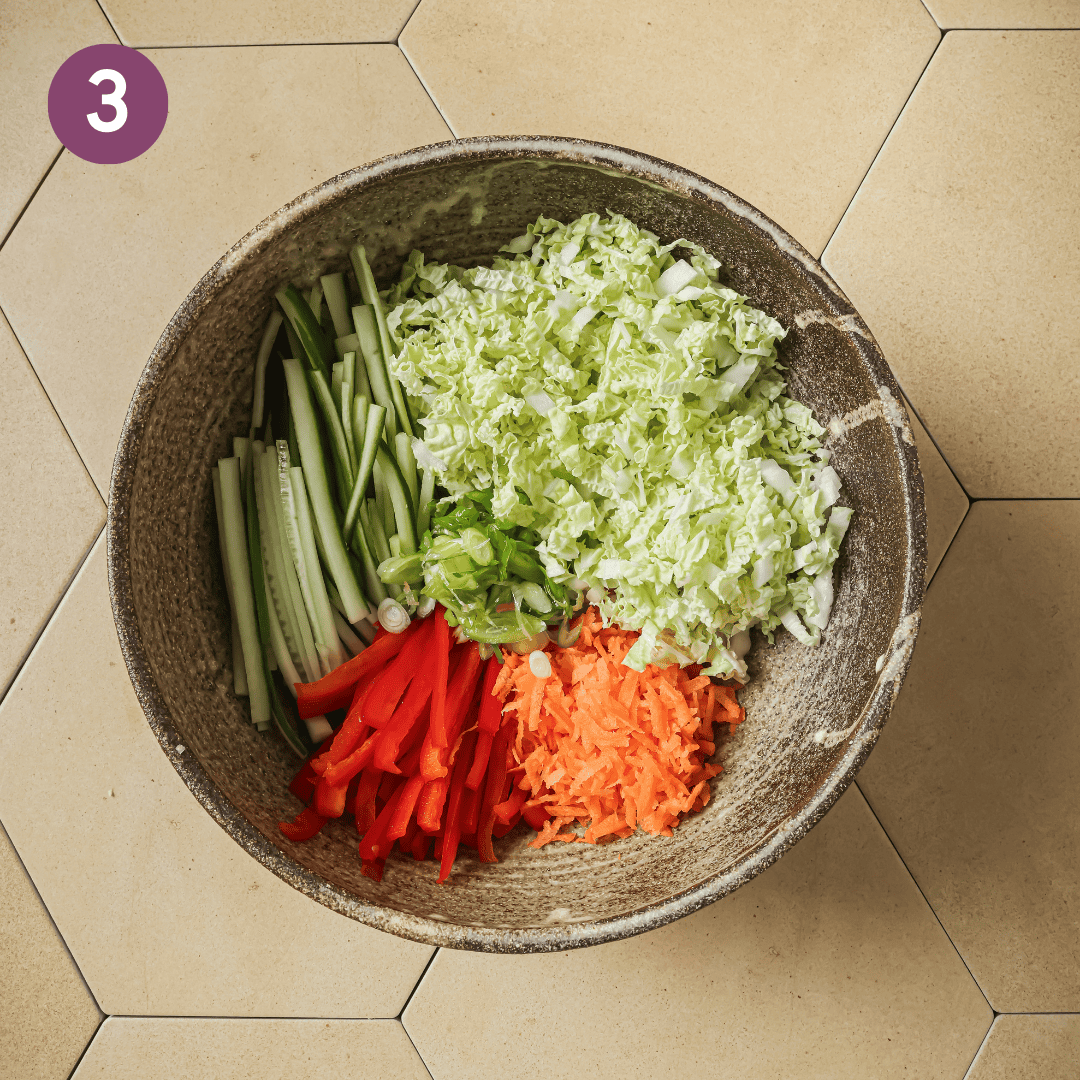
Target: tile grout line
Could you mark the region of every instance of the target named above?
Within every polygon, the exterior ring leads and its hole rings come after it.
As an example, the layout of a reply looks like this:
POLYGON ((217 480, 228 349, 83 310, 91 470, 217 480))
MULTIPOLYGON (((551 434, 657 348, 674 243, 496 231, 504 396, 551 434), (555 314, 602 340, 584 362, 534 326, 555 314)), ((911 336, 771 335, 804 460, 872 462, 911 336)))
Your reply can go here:
POLYGON ((972 972, 966 960, 949 934, 937 912, 929 901, 922 887, 894 843, 869 799, 856 778, 854 782, 870 811, 911 880, 955 952, 981 996, 996 1018, 998 1014, 990 1002, 977 979, 972 972))
POLYGON ((68 1075, 67 1080, 70 1080, 78 1070, 86 1054, 98 1036, 105 1021, 109 1018, 108 1014, 103 1014, 94 1032, 83 1049, 68 1075))
POLYGON ((434 98, 424 79, 416 69, 404 48, 403 48, 399 41, 396 46, 404 58, 415 76, 446 125, 455 141, 459 139, 460 137, 434 98))
POLYGON ((394 39, 394 43, 400 48, 400 39, 401 35, 405 30, 414 15, 419 7, 422 0, 416 0, 413 7, 409 13, 394 39))
POLYGON ((904 393, 905 405, 913 412, 953 477, 970 503, 973 499, 948 460, 930 429, 906 393, 904 393))
POLYGON ((0 251, 4 247, 38 193, 62 154, 65 148, 61 145, 58 151, 32 192, 9 229, 0 240, 0 251))
POLYGON ((9 683, 0 690, 0 707, 2 705, 35 651, 44 633, 51 624, 58 609, 69 593, 76 579, 82 571, 90 555, 106 530, 107 525, 103 524, 91 541, 63 588, 56 602, 51 608, 26 652, 17 665, 9 683))
POLYGON ((402 1029, 413 1048, 424 1069, 428 1076, 434 1080, 433 1075, 426 1061, 423 1057, 404 1024, 400 1021, 402 1029))
POLYGON ((95 0, 96 5, 112 31, 117 41, 126 47, 126 43, 118 32, 112 20, 106 11, 101 0, 95 0))
POLYGON ((960 522, 949 541, 944 552, 939 560, 934 572, 924 586, 924 598, 937 574, 940 570, 951 548, 956 541, 971 511, 973 503, 969 500, 968 506, 960 522))
POLYGON ((911 88, 904 102, 856 188, 821 253, 817 261, 823 265, 829 246, 833 242, 861 189, 905 112, 913 96, 941 45, 946 33, 939 28, 939 40, 911 88))
POLYGON ((108 492, 103 493, 83 457, 44 384, 32 361, 26 348, 23 344, 15 327, 1 305, 0 315, 6 322, 39 386, 70 444, 93 487, 108 509, 108 492))
MULTIPOLYGON (((32 876, 26 866, 22 856, 6 827, 0 819, 0 828, 15 854, 20 866, 44 911, 64 950, 91 1000, 100 1015, 98 1026, 94 1031, 95 1036, 101 1024, 107 1016, 96 997, 65 939, 54 919, 32 876)), ((87 1041, 87 1048, 93 1040, 94 1035, 87 1041)))
POLYGON ((963 1080, 967 1080, 979 1056, 987 1042, 992 1031, 997 1021, 997 1014, 995 1014, 974 1055, 969 1065, 965 1071, 963 1080))
POLYGON ((396 43, 393 38, 361 41, 334 41, 238 43, 165 45, 157 44, 143 44, 134 47, 144 52, 155 51, 194 51, 212 49, 292 48, 317 48, 392 45, 396 43))
POLYGON ((254 1021, 277 1022, 281 1021, 367 1023, 394 1024, 400 1022, 396 1017, 354 1016, 341 1016, 261 1015, 180 1013, 113 1013, 106 1015, 110 1018, 121 1020, 159 1020, 163 1019, 187 1021, 211 1020, 216 1021, 254 1021))
POLYGON ((404 1013, 413 999, 421 984, 442 948, 436 947, 417 980, 398 1014, 397 1013, 396 1019, 403 1024, 403 1017, 404 1013))

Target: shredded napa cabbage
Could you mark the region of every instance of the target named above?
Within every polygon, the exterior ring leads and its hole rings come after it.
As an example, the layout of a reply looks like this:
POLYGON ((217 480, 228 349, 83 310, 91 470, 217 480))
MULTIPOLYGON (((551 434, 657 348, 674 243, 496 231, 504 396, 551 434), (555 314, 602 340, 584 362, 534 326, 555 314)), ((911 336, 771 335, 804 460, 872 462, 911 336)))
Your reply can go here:
POLYGON ((588 214, 567 225, 542 217, 488 266, 467 269, 431 262, 413 251, 388 299, 388 325, 398 354, 391 364, 423 429, 424 461, 438 463, 438 481, 452 497, 492 487, 494 513, 541 534, 538 554, 552 581, 585 584, 605 620, 642 633, 625 662, 640 670, 648 661, 702 663, 711 675, 744 677, 745 666, 729 640, 754 624, 769 634, 782 624, 807 645, 817 644, 833 603, 832 568, 852 511, 837 505, 841 483, 819 441, 824 432, 807 407, 787 397, 776 349, 785 329, 718 281, 719 262, 697 245, 681 240, 666 245, 622 216, 588 214))

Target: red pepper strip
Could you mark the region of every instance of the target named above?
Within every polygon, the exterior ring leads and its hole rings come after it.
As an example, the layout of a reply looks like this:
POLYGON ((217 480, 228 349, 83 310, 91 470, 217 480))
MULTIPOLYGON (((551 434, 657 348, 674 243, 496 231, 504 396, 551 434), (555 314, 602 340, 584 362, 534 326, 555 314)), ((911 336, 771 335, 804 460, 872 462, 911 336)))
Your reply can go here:
POLYGON ((324 782, 332 786, 347 785, 349 781, 371 762, 374 752, 377 733, 373 733, 367 737, 363 743, 347 757, 327 769, 322 778, 324 782))
POLYGON ((360 844, 359 851, 362 860, 386 859, 394 842, 386 840, 386 833, 388 829, 405 783, 400 781, 394 794, 388 799, 376 818, 374 825, 368 830, 360 844))
POLYGON ((470 766, 476 737, 474 732, 468 732, 464 738, 454 763, 447 804, 445 830, 440 844, 436 844, 440 859, 440 870, 437 883, 445 882, 456 856, 461 834, 461 817, 462 805, 465 792, 465 780, 470 766))
POLYGON ((307 840, 316 835, 326 823, 327 818, 319 814, 314 808, 308 807, 301 812, 292 823, 279 822, 279 830, 289 839, 297 842, 307 840))
POLYGON ((319 755, 328 751, 336 738, 336 733, 328 737, 312 755, 303 764, 290 784, 288 790, 303 802, 309 802, 314 793, 315 786, 318 776, 313 764, 319 755))
POLYGON ((493 694, 493 689, 502 666, 493 655, 489 659, 485 672, 483 686, 480 699, 480 708, 478 716, 478 726, 480 731, 495 734, 499 729, 503 720, 503 704, 500 698, 493 694))
POLYGON ((403 852, 411 852, 415 838, 419 830, 416 820, 414 815, 410 820, 404 835, 400 839, 400 850, 403 852))
POLYGON ((509 798, 494 807, 494 814, 501 823, 508 823, 520 815, 529 794, 524 790, 515 786, 511 791, 509 798))
POLYGON ((432 683, 426 675, 418 675, 410 683, 404 699, 387 724, 379 730, 375 747, 375 763, 386 772, 401 773, 395 763, 400 753, 403 741, 411 734, 432 694, 432 683))
POLYGON ((445 776, 426 782, 418 802, 417 818, 420 827, 426 834, 434 834, 440 830, 443 808, 450 783, 450 776, 445 776))
MULTIPOLYGON (((480 788, 486 774, 494 737, 491 732, 479 728, 477 744, 472 767, 466 781, 466 787, 474 791, 480 788)), ((483 710, 483 702, 480 709, 483 710)))
MULTIPOLYGON (((478 645, 471 641, 458 665, 447 691, 446 711, 448 747, 452 747, 464 725, 464 720, 474 697, 481 664, 478 645)), ((443 760, 446 747, 440 748, 434 745, 432 732, 429 726, 422 753, 420 768, 425 780, 433 780, 448 773, 449 760, 443 760)))
POLYGON ((339 784, 330 784, 325 777, 320 779, 316 786, 313 807, 323 818, 334 818, 341 817, 344 813, 350 778, 339 784))
POLYGON ((522 817, 531 828, 538 832, 542 830, 545 823, 549 820, 550 816, 545 808, 541 805, 534 806, 525 806, 522 811, 522 817))
POLYGON ((433 627, 432 620, 423 620, 420 630, 411 637, 390 665, 382 672, 364 704, 363 719, 373 727, 381 728, 389 722, 409 684, 425 667, 423 661, 431 640, 433 627))
POLYGON ((385 835, 388 843, 402 838, 406 836, 416 805, 417 800, 424 783, 421 775, 417 774, 410 777, 401 788, 401 792, 396 801, 396 806, 385 835))
POLYGON ((494 809, 497 803, 501 802, 506 781, 507 765, 507 734, 503 728, 495 736, 491 751, 491 758, 483 797, 480 803, 477 831, 477 847, 481 862, 498 862, 492 847, 492 831, 496 819, 494 809))
MULTIPOLYGON (((466 789, 463 799, 463 804, 461 820, 461 830, 463 839, 472 836, 474 839, 479 819, 479 812, 481 799, 477 792, 466 789)), ((472 844, 475 846, 475 839, 472 844)))
POLYGON ((399 763, 401 774, 407 777, 419 774, 419 765, 423 742, 422 736, 427 729, 425 715, 421 715, 421 722, 416 725, 406 738, 401 749, 403 754, 399 763))
POLYGON ((439 748, 447 747, 446 709, 449 674, 449 659, 451 646, 450 631, 445 619, 445 611, 441 605, 437 605, 432 617, 434 628, 432 647, 435 653, 431 703, 431 728, 433 745, 439 748))
POLYGON ((368 766, 361 775, 361 780, 358 787, 354 803, 354 814, 358 833, 362 836, 368 831, 375 822, 376 814, 375 801, 377 792, 382 780, 382 772, 373 766, 368 766))
POLYGON ((367 732, 367 726, 361 720, 363 704, 377 676, 378 672, 371 672, 356 683, 349 709, 344 721, 334 737, 330 748, 313 760, 313 768, 318 773, 323 774, 329 766, 341 761, 360 745, 367 732))
POLYGON ((361 871, 362 875, 377 882, 381 882, 385 864, 385 859, 376 859, 372 860, 362 860, 361 871))
POLYGON ((416 861, 424 861, 427 857, 431 839, 426 833, 418 829, 416 834, 413 839, 411 847, 411 853, 416 861))
POLYGON ((313 683, 297 684, 297 705, 300 716, 305 719, 348 706, 351 701, 355 685, 365 674, 377 670, 398 654, 416 632, 415 621, 402 634, 388 634, 368 645, 362 652, 313 683))
POLYGON ((507 823, 503 823, 497 820, 493 828, 492 833, 493 838, 500 839, 509 833, 520 820, 520 814, 507 823))

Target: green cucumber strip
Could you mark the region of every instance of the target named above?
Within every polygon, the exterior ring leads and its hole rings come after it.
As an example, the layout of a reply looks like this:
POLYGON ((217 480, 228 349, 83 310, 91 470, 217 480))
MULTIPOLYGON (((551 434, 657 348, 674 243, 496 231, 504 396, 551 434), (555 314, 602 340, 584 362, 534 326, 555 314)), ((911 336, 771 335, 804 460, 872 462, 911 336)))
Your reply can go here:
POLYGON ((395 435, 394 446, 395 455, 402 476, 409 492, 413 505, 417 505, 419 496, 417 470, 416 463, 411 444, 411 438, 403 432, 399 432, 395 435))
MULTIPOLYGON (((352 426, 354 434, 354 443, 358 448, 362 448, 365 442, 366 435, 367 419, 371 405, 369 401, 354 394, 352 417, 352 426)), ((363 459, 362 450, 359 454, 361 462, 363 459)), ((383 416, 386 410, 379 406, 375 407, 382 409, 383 416)))
MULTIPOLYGON (((262 441, 254 438, 251 442, 252 458, 251 462, 252 470, 250 482, 251 489, 250 496, 247 490, 249 482, 245 477, 245 494, 248 512, 255 514, 258 531, 258 551, 251 554, 253 574, 253 581, 255 576, 255 563, 258 562, 262 576, 262 598, 267 610, 265 624, 260 609, 258 592, 256 592, 256 606, 260 616, 260 632, 269 669, 272 673, 278 669, 277 659, 272 646, 270 629, 270 609, 274 606, 271 588, 267 575, 268 554, 264 512, 259 506, 260 478, 260 462, 265 452, 265 447, 262 441)), ((249 536, 252 528, 249 521, 249 536)))
POLYGON ((219 459, 218 465, 222 500, 222 510, 229 570, 232 580, 248 685, 252 722, 256 724, 269 723, 271 715, 268 690, 264 676, 257 615, 248 555, 248 541, 240 483, 240 463, 237 457, 219 459))
POLYGON ((360 519, 371 548, 372 552, 378 563, 384 562, 391 557, 388 542, 377 503, 372 499, 368 499, 365 506, 360 509, 360 519))
POLYGON ((305 483, 305 473, 301 467, 294 467, 289 471, 305 568, 313 600, 314 616, 312 623, 316 649, 321 660, 326 666, 324 674, 341 663, 339 658, 331 667, 330 662, 338 653, 336 630, 333 626, 332 613, 321 568, 315 537, 313 520, 305 483))
POLYGON ((216 511, 220 549, 230 612, 232 659, 234 678, 234 692, 239 696, 248 696, 248 686, 235 599, 233 595, 233 584, 229 566, 221 497, 220 473, 215 466, 212 470, 212 482, 216 511))
POLYGON ((354 656, 364 650, 364 644, 341 614, 335 609, 333 614, 338 635, 346 647, 354 656))
POLYGON ((417 513, 417 534, 421 539, 429 529, 434 495, 435 478, 434 469, 425 469, 422 474, 417 513))
POLYGON ((294 360, 285 360, 284 365, 300 458, 314 513, 327 546, 327 561, 329 570, 342 597, 350 623, 355 622, 366 615, 367 609, 339 530, 314 410, 308 383, 300 363, 294 360))
POLYGON ((343 273, 323 275, 320 280, 322 288, 332 320, 336 337, 346 336, 352 332, 352 327, 347 292, 343 273))
POLYGON ((268 318, 260 344, 255 367, 251 435, 262 427, 265 397, 265 373, 272 349, 279 332, 283 318, 279 310, 274 309, 268 318))
POLYGON ((381 442, 377 449, 377 460, 382 469, 384 482, 388 496, 393 508, 396 531, 401 538, 402 554, 413 554, 418 547, 415 529, 416 520, 412 501, 408 488, 397 462, 381 442))
POLYGON ((285 328, 289 346, 289 350, 292 357, 299 359, 305 356, 304 350, 299 338, 290 321, 285 321, 285 328))
POLYGON ((387 410, 386 427, 391 436, 396 432, 396 410, 378 342, 377 330, 372 309, 366 306, 356 306, 352 310, 361 352, 371 391, 371 398, 387 410))
POLYGON ((343 372, 344 366, 342 361, 338 361, 332 365, 330 386, 333 399, 339 411, 341 402, 341 385, 343 378, 343 372))
MULTIPOLYGON (((334 461, 334 473, 339 499, 342 506, 346 503, 352 488, 353 477, 349 461, 348 449, 339 414, 325 376, 320 372, 307 372, 307 379, 317 401, 328 431, 331 451, 334 461)), ((307 465, 301 442, 301 462, 307 470, 307 465)))
POLYGON ((314 599, 307 587, 307 580, 304 574, 305 567, 289 471, 291 467, 287 444, 279 440, 277 444, 278 458, 276 479, 278 526, 282 541, 283 553, 287 562, 286 575, 298 628, 301 647, 301 660, 309 683, 315 681, 323 674, 315 645, 311 612, 314 612, 314 599))
POLYGON ((358 463, 358 459, 352 423, 352 384, 348 381, 343 381, 341 392, 341 421, 346 441, 350 464, 355 486, 355 481, 358 463))
POLYGON ((389 537, 388 542, 391 554, 391 558, 398 558, 402 555, 401 536, 396 533, 389 537))
POLYGON ((356 526, 351 534, 351 547, 359 554, 363 570, 365 582, 369 598, 376 608, 387 595, 386 590, 377 572, 377 563, 368 539, 370 533, 365 531, 370 527, 366 522, 365 506, 361 502, 356 526))
POLYGON ((334 362, 334 352, 310 307, 296 288, 289 284, 275 295, 286 317, 296 333, 302 347, 306 365, 310 371, 321 372, 324 377, 328 377, 329 367, 334 362))
POLYGON ((377 456, 373 471, 373 485, 375 493, 375 512, 378 516, 384 534, 388 537, 394 532, 394 509, 387 492, 387 486, 381 463, 377 456))
POLYGON ((346 352, 343 357, 343 361, 347 361, 352 356, 353 372, 350 381, 353 385, 355 397, 359 397, 369 403, 371 399, 371 390, 362 356, 359 355, 359 343, 357 339, 357 347, 346 352))
POLYGON ((241 480, 241 484, 245 483, 250 456, 250 451, 251 439, 241 436, 233 437, 233 456, 239 459, 239 463, 241 480))
POLYGON ((386 409, 378 405, 370 405, 367 409, 367 414, 363 424, 363 440, 355 480, 346 511, 343 533, 347 537, 351 537, 355 526, 359 509, 365 494, 372 473, 384 421, 387 414, 386 409))
POLYGON ((336 338, 334 344, 335 352, 339 360, 343 359, 346 352, 357 352, 360 348, 358 336, 351 330, 348 334, 336 338))
POLYGON ((364 304, 373 310, 377 328, 383 367, 385 371, 397 416, 397 426, 411 437, 414 433, 412 422, 400 385, 392 373, 391 360, 393 353, 382 302, 377 290, 372 272, 368 263, 363 245, 356 245, 349 254, 353 265, 364 304))
POLYGON ((257 440, 251 443, 253 457, 244 480, 244 497, 249 563, 259 636, 259 653, 272 714, 273 712, 274 686, 271 675, 271 655, 269 618, 262 553, 261 533, 256 501, 254 470, 254 457, 261 445, 257 440))

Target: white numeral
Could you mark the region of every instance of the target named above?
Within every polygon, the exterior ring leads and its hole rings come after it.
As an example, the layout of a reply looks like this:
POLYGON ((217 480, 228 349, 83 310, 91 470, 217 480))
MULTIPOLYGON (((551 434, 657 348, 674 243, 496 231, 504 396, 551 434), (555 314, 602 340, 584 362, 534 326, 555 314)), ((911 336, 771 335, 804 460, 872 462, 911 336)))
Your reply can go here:
POLYGON ((115 132, 124 126, 128 117, 128 109, 123 99, 126 89, 126 81, 120 73, 113 69, 100 69, 89 77, 89 81, 96 86, 106 80, 113 82, 114 89, 108 93, 102 93, 101 104, 111 106, 115 111, 115 115, 111 120, 103 121, 97 112, 87 114, 87 120, 95 130, 105 133, 115 132))

